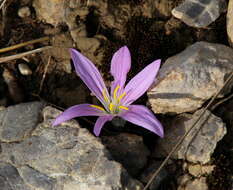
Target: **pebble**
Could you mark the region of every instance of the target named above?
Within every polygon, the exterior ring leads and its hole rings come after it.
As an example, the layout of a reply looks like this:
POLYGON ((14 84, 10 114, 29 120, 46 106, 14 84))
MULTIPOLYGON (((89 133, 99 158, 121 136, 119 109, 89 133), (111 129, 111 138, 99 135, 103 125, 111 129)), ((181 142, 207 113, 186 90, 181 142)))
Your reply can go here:
POLYGON ((18 12, 18 16, 22 18, 29 17, 31 14, 30 8, 27 6, 19 8, 18 12))
POLYGON ((21 63, 19 65, 18 63, 18 68, 21 74, 27 76, 27 75, 31 75, 32 73, 32 71, 27 64, 21 63))

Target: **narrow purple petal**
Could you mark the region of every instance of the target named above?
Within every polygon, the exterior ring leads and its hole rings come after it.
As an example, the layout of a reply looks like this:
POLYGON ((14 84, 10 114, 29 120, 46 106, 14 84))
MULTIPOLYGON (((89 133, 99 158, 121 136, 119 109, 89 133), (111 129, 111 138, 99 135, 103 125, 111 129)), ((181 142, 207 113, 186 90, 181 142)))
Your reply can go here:
POLYGON ((113 56, 111 62, 111 69, 110 71, 113 77, 114 77, 114 82, 113 80, 111 91, 113 91, 118 84, 122 89, 124 87, 127 75, 128 71, 129 72, 131 65, 131 57, 129 49, 128 50, 127 46, 124 46, 118 50, 113 56))
POLYGON ((81 54, 81 53, 74 49, 70 49, 71 55, 75 68, 76 72, 93 94, 95 94, 98 99, 102 102, 104 102, 103 93, 104 90, 106 94, 109 98, 108 92, 106 88, 105 84, 98 70, 92 62, 87 58, 81 54))
POLYGON ((99 135, 103 126, 107 121, 111 121, 112 120, 114 116, 102 116, 98 118, 95 124, 94 129, 94 133, 96 136, 100 136, 99 135))
POLYGON ((126 86, 124 91, 126 94, 122 101, 125 105, 129 105, 130 104, 136 100, 145 93, 152 84, 153 83, 158 72, 160 66, 161 60, 156 60, 147 66, 133 78, 132 78, 126 86))
POLYGON ((66 121, 72 119, 76 117, 85 116, 102 116, 104 113, 99 110, 95 108, 91 107, 91 104, 79 104, 81 105, 76 105, 69 108, 59 115, 54 121, 52 125, 54 126, 66 121))
POLYGON ((162 137, 164 136, 164 133, 163 128, 161 124, 156 118, 152 112, 146 107, 142 105, 130 105, 129 107, 129 111, 126 112, 119 116, 126 120, 142 127, 145 128, 162 137))

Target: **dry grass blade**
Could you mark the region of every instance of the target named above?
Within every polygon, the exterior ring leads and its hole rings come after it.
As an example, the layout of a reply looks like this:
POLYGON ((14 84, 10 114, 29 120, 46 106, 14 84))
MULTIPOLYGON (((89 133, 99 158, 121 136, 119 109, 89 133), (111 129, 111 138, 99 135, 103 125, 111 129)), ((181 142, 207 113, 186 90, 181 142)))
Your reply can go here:
POLYGON ((46 46, 41 48, 40 48, 25 52, 14 55, 4 57, 0 58, 0 63, 2 63, 13 60, 22 58, 22 57, 32 54, 41 52, 52 48, 52 46, 46 46))
MULTIPOLYGON (((155 172, 150 179, 146 185, 143 190, 147 190, 153 181, 157 176, 161 170, 166 164, 172 155, 178 148, 182 143, 186 137, 192 130, 201 119, 204 114, 205 114, 206 110, 210 107, 214 100, 218 97, 221 92, 228 84, 232 79, 233 77, 233 72, 232 72, 225 82, 221 89, 215 94, 207 105, 202 111, 197 119, 193 124, 189 130, 180 138, 178 142, 171 151, 165 159, 160 166, 155 172)), ((201 128, 203 126, 202 124, 201 128)))
POLYGON ((39 95, 42 90, 44 82, 47 72, 49 66, 51 62, 51 56, 49 56, 48 61, 45 67, 42 79, 40 85, 39 91, 38 93, 39 95))
POLYGON ((0 53, 2 53, 16 49, 29 45, 41 42, 48 41, 51 39, 48 37, 41 37, 43 38, 34 39, 36 40, 31 40, 26 42, 20 43, 15 45, 0 49, 0 53))
POLYGON ((0 6, 0 9, 2 9, 5 4, 7 0, 3 0, 3 1, 0 6))

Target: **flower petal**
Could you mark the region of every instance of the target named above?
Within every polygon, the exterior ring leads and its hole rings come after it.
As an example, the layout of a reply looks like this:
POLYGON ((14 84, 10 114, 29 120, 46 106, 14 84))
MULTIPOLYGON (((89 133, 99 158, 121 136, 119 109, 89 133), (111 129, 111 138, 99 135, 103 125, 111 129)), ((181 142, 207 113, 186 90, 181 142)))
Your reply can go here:
POLYGON ((52 125, 54 126, 66 121, 72 119, 76 117, 85 116, 100 116, 104 115, 104 112, 102 112, 99 110, 93 107, 91 107, 91 104, 79 104, 81 105, 76 105, 69 108, 59 115, 54 121, 52 125))
POLYGON ((107 121, 111 121, 112 120, 114 116, 102 116, 98 118, 95 124, 94 129, 94 133, 96 136, 100 136, 99 135, 103 126, 107 121))
POLYGON ((136 100, 145 93, 154 81, 157 74, 160 66, 161 60, 156 60, 147 66, 133 78, 132 78, 126 86, 124 91, 126 94, 122 101, 125 105, 129 105, 130 104, 136 100))
POLYGON ((164 135, 164 133, 163 128, 161 124, 156 118, 152 112, 146 107, 142 105, 130 105, 129 107, 129 111, 125 112, 121 115, 119 116, 126 120, 140 126, 149 130, 155 133, 161 137, 165 136, 164 135))
POLYGON ((103 103, 104 101, 103 92, 105 92, 108 98, 109 96, 109 95, 104 82, 98 70, 95 66, 91 61, 76 50, 71 48, 70 50, 72 59, 75 67, 76 72, 86 85, 97 98, 103 103))
POLYGON ((128 71, 129 72, 131 65, 131 57, 129 49, 128 50, 127 46, 124 46, 118 50, 113 56, 111 62, 111 69, 110 71, 113 77, 114 77, 114 82, 113 80, 111 91, 113 91, 116 87, 118 85, 122 88, 124 87, 127 75, 128 71))

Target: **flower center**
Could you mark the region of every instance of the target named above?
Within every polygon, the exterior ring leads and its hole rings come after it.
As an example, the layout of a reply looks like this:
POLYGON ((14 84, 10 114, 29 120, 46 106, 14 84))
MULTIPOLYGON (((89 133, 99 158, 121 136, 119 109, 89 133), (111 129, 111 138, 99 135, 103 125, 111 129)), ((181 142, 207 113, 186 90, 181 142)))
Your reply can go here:
POLYGON ((105 103, 104 105, 105 109, 103 107, 95 105, 91 105, 91 107, 93 107, 102 111, 105 111, 110 114, 117 114, 122 110, 128 110, 128 107, 124 106, 121 105, 121 101, 122 99, 126 94, 125 92, 119 95, 118 96, 118 92, 120 88, 120 87, 118 84, 117 86, 114 90, 113 92, 113 96, 111 98, 107 98, 109 97, 107 96, 105 91, 102 92, 105 103))

